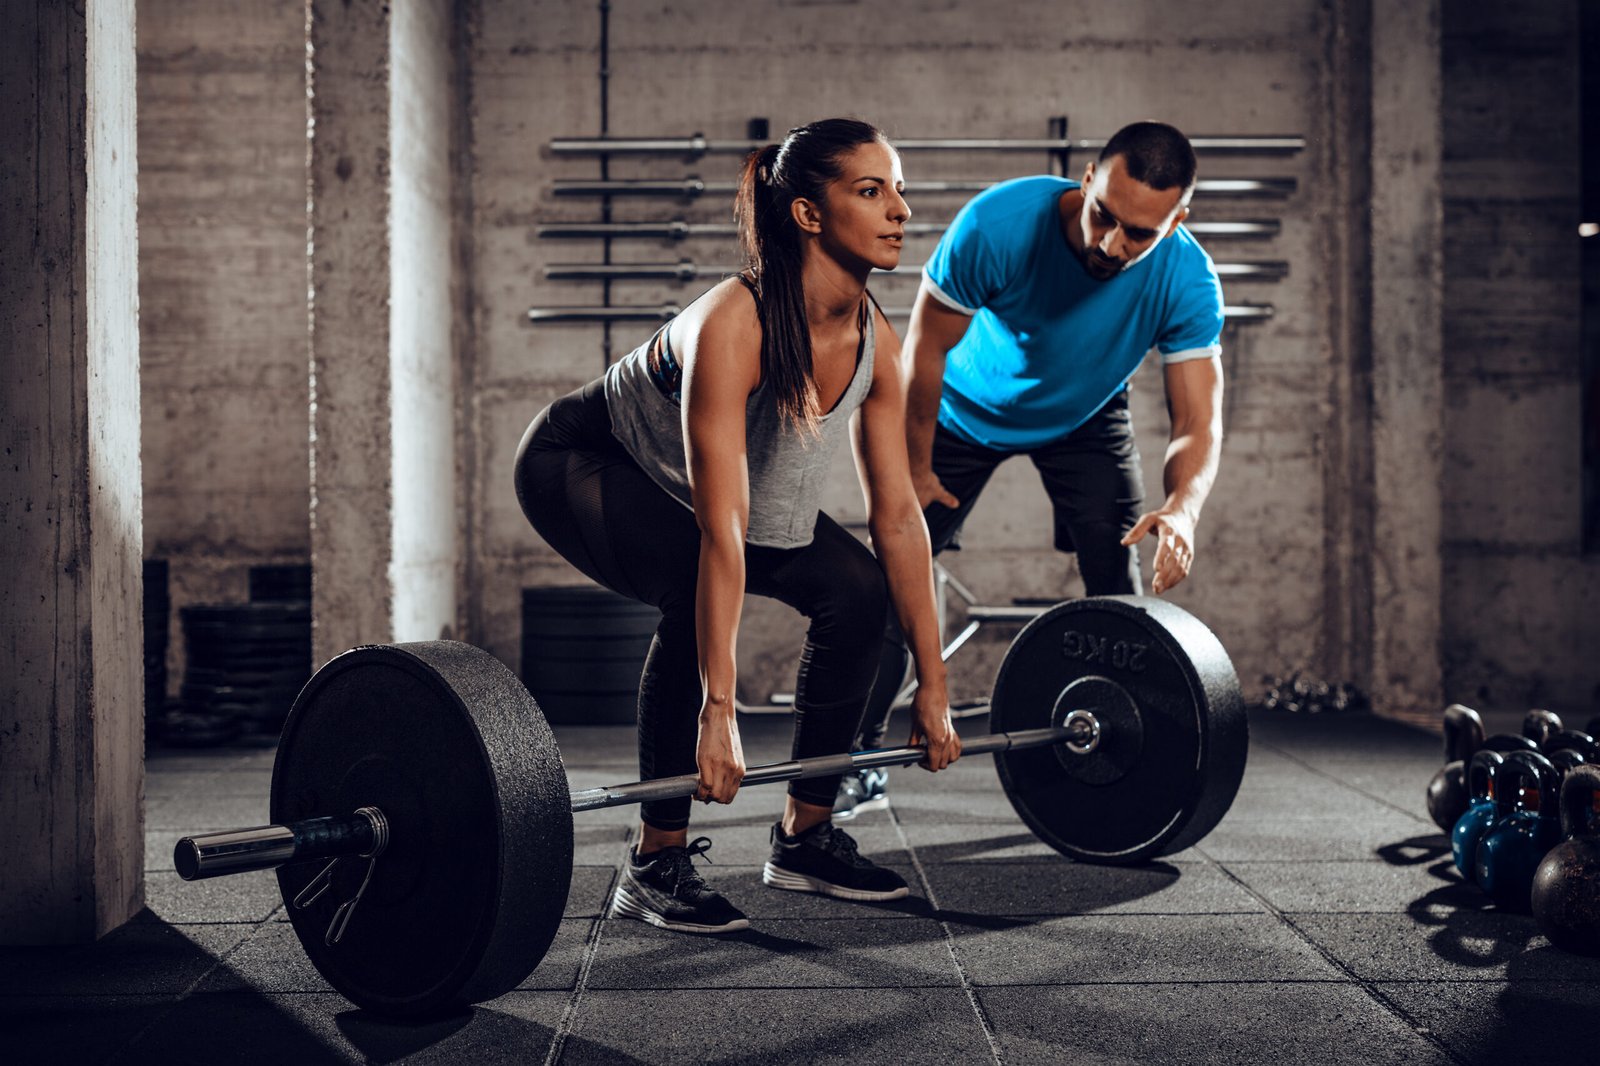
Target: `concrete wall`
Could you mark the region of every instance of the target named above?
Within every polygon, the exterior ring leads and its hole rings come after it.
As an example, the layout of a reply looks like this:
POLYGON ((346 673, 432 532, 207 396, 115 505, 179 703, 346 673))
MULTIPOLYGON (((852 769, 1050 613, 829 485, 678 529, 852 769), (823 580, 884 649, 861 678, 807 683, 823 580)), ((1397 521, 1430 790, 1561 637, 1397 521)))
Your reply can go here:
POLYGON ((1600 673, 1595 664, 1600 632, 1593 604, 1600 598, 1600 557, 1581 555, 1580 378, 1579 128, 1577 4, 1558 3, 1499 8, 1457 0, 1443 4, 1445 317, 1444 629, 1446 689, 1453 699, 1504 711, 1539 706, 1585 715, 1600 712, 1600 673))
POLYGON ((136 226, 135 29, 133 3, 96 3, 87 9, 17 2, 0 5, 0 20, 8 29, 0 48, 0 255, 0 443, 0 520, 8 564, 0 575, 0 838, 8 842, 0 893, 0 944, 37 944, 88 941, 120 925, 143 903, 141 559, 139 424, 138 237, 136 226))
MULTIPOLYGON (((1212 4, 1203 20, 1177 0, 1131 7, 1037 2, 1010 3, 1002 20, 983 7, 920 0, 885 11, 874 4, 652 4, 623 0, 610 4, 607 121, 613 136, 686 135, 739 138, 750 116, 768 116, 774 131, 829 114, 860 114, 900 137, 1044 137, 1051 115, 1068 115, 1074 136, 1106 135, 1128 120, 1159 115, 1194 133, 1306 134, 1308 150, 1287 158, 1204 157, 1203 176, 1294 176, 1300 189, 1288 202, 1197 201, 1195 218, 1282 216, 1283 234, 1268 242, 1211 242, 1214 257, 1289 259, 1292 275, 1281 284, 1229 285, 1229 299, 1274 302, 1279 314, 1270 324, 1229 329, 1225 342, 1227 440, 1221 477, 1204 518, 1195 576, 1173 596, 1215 626, 1253 690, 1260 674, 1302 666, 1325 672, 1345 632, 1326 600, 1345 598, 1324 539, 1329 516, 1346 509, 1347 472, 1324 463, 1338 359, 1329 276, 1344 269, 1337 235, 1343 209, 1328 178, 1337 168, 1364 165, 1335 133, 1337 9, 1313 2, 1212 4)), ((521 430, 542 404, 598 374, 606 362, 602 327, 527 324, 528 306, 600 303, 602 285, 544 281, 546 263, 600 260, 601 242, 535 240, 536 222, 599 218, 599 201, 551 197, 551 178, 599 176, 597 159, 555 158, 541 148, 552 136, 595 136, 601 129, 598 5, 485 1, 473 48, 477 380, 474 419, 480 447, 472 509, 481 521, 471 548, 483 572, 470 632, 508 662, 518 661, 519 587, 579 580, 527 527, 509 490, 510 461, 521 430)), ((986 493, 953 566, 985 601, 1003 602, 1013 595, 1070 594, 1079 587, 1070 560, 1051 550, 1047 503, 1030 466, 1020 461, 1004 467, 986 493)), ((752 599, 741 639, 742 695, 753 700, 790 687, 801 627, 786 608, 752 599)), ((1046 171, 1051 159, 1038 155, 908 153, 907 178, 996 178, 1046 171)), ((1158 492, 1166 429, 1159 372, 1149 367, 1136 378, 1135 410, 1151 494, 1158 492)), ((610 251, 615 261, 737 262, 733 241, 618 241, 610 251)), ((739 159, 715 155, 691 162, 673 158, 611 160, 610 176, 734 177, 739 159)), ((616 200, 613 217, 726 220, 730 204, 708 197, 694 202, 616 200)), ((703 287, 618 282, 611 289, 616 303, 686 302, 703 287)), ((863 509, 848 461, 842 458, 827 505, 841 519, 860 518, 863 509)), ((986 690, 997 646, 963 653, 956 683, 970 693, 986 690)), ((938 194, 913 199, 921 219, 950 219, 965 196, 938 194)), ((894 276, 873 283, 883 303, 909 306, 917 279, 894 276)), ((618 357, 649 334, 650 326, 612 326, 612 355, 618 357)), ((934 241, 908 242, 906 261, 922 262, 934 241)))
POLYGON ((145 0, 139 4, 138 96, 141 173, 139 196, 142 393, 146 555, 169 558, 173 610, 169 661, 174 688, 180 676, 182 647, 176 612, 187 603, 245 601, 250 565, 309 561, 309 440, 306 303, 305 0, 218 4, 205 0, 145 0))

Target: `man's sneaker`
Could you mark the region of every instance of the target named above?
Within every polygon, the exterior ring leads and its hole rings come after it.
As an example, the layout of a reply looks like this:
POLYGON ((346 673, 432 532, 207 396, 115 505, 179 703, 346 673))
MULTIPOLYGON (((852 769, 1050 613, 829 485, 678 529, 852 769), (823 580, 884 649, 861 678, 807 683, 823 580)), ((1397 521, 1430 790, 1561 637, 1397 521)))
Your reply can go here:
POLYGON ((826 821, 792 837, 783 834, 780 823, 772 828, 773 853, 763 870, 763 883, 772 887, 796 891, 814 892, 845 899, 864 901, 881 901, 901 898, 909 894, 906 882, 897 874, 859 856, 857 844, 849 834, 826 821))
POLYGON ((634 918, 668 930, 692 933, 720 933, 746 929, 750 925, 745 915, 707 885, 691 862, 692 858, 705 853, 711 845, 710 838, 700 837, 687 846, 667 847, 653 853, 642 864, 635 849, 631 849, 621 880, 616 889, 609 916, 634 918))
POLYGON ((834 821, 849 821, 862 812, 887 809, 888 803, 886 792, 887 770, 883 768, 870 768, 846 772, 841 779, 832 814, 834 821))

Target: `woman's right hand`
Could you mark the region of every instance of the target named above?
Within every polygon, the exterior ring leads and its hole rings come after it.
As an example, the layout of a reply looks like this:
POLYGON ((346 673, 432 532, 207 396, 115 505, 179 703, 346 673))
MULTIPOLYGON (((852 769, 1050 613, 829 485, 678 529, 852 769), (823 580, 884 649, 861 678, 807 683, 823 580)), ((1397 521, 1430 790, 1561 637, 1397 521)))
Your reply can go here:
POLYGON ((919 686, 913 700, 910 746, 925 745, 927 752, 918 765, 928 770, 937 772, 958 760, 961 752, 961 742, 952 722, 948 701, 940 685, 919 686))
POLYGON ((700 712, 697 747, 697 761, 700 782, 694 798, 705 802, 730 803, 739 789, 746 767, 734 711, 706 704, 700 712))

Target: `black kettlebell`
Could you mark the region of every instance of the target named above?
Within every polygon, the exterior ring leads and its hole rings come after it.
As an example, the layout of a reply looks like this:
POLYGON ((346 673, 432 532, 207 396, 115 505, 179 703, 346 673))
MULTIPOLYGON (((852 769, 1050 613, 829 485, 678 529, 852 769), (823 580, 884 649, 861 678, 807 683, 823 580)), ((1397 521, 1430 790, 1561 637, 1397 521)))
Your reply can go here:
POLYGON ((1563 729, 1563 723, 1559 716, 1553 712, 1543 709, 1533 709, 1528 711, 1524 718, 1521 731, 1523 736, 1533 740, 1541 749, 1545 748, 1546 742, 1551 735, 1563 729))
POLYGON ((1528 750, 1509 753, 1495 774, 1496 809, 1500 817, 1478 842, 1474 864, 1475 882, 1501 909, 1525 912, 1529 907, 1532 882, 1542 860, 1561 839, 1559 778, 1553 765, 1542 755, 1528 750))
POLYGON ((1569 838, 1551 850, 1537 869, 1531 891, 1532 910, 1542 932, 1556 947, 1586 955, 1600 955, 1600 836, 1596 832, 1600 814, 1600 766, 1588 765, 1573 769, 1562 784, 1560 801, 1562 828, 1569 838))
POLYGON ((1574 730, 1563 729, 1553 733, 1541 744, 1541 749, 1548 757, 1562 751, 1569 750, 1579 755, 1582 762, 1600 762, 1600 745, 1592 735, 1574 730))
POLYGON ((1461 704, 1453 704, 1445 709, 1443 719, 1445 766, 1436 773, 1427 788, 1426 797, 1430 816, 1441 829, 1449 833, 1468 808, 1469 799, 1464 780, 1465 762, 1484 744, 1484 727, 1478 712, 1461 704))

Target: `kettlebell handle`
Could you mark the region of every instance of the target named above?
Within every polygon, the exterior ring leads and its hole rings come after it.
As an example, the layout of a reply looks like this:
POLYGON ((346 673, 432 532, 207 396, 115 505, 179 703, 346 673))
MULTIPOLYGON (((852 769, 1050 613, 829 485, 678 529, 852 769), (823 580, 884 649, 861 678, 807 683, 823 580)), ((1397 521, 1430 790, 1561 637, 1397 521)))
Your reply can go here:
POLYGON ((1476 710, 1461 704, 1452 704, 1446 708, 1443 718, 1444 745, 1446 762, 1459 761, 1464 762, 1483 745, 1485 732, 1481 717, 1476 710))
POLYGON ((1505 758, 1501 753, 1490 750, 1480 750, 1471 757, 1466 776, 1466 783, 1469 799, 1472 803, 1482 799, 1494 800, 1496 777, 1505 758))
POLYGON ((1562 829, 1564 837, 1586 836, 1591 834, 1592 819, 1600 810, 1597 806, 1597 799, 1600 795, 1600 765, 1586 764, 1575 767, 1567 773, 1560 790, 1560 806, 1562 829))
POLYGON ((1538 789, 1539 799, 1536 814, 1542 818, 1557 819, 1561 808, 1559 796, 1560 778, 1553 764, 1544 755, 1531 751, 1517 751, 1507 754, 1494 776, 1496 811, 1508 812, 1522 807, 1517 786, 1521 781, 1532 779, 1538 789))

